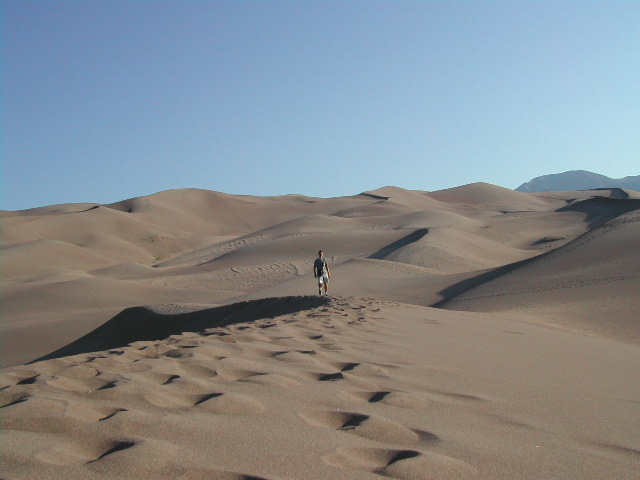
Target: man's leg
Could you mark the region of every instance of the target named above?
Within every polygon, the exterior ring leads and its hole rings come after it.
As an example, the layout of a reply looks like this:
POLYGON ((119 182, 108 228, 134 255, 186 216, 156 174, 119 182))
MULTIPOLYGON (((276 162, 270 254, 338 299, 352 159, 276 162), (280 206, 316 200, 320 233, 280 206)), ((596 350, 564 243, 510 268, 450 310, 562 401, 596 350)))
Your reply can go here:
POLYGON ((328 295, 328 281, 329 280, 325 279, 324 284, 325 296, 328 295))
POLYGON ((318 285, 319 293, 320 297, 322 294, 322 282, 319 277, 318 285))

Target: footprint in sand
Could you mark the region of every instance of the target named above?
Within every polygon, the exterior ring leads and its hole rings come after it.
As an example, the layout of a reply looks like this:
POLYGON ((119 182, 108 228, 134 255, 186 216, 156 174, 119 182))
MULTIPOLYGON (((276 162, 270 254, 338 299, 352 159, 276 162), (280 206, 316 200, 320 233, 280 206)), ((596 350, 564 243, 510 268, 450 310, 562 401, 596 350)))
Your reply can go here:
POLYGON ((40 372, 33 370, 16 370, 16 371, 4 373, 0 374, 0 391, 14 385, 26 385, 30 384, 35 383, 40 375, 40 372))
POLYGON ((103 371, 108 372, 113 369, 119 373, 134 373, 148 371, 152 369, 152 366, 148 363, 151 359, 134 360, 130 363, 127 359, 121 360, 120 356, 119 359, 115 360, 111 358, 97 358, 90 362, 90 365, 97 367, 103 371))
POLYGON ((131 378, 135 380, 139 378, 144 381, 157 385, 167 385, 172 383, 176 380, 181 377, 175 374, 165 373, 153 371, 146 371, 139 375, 131 375, 131 378))
POLYGON ((218 374, 221 379, 231 381, 243 381, 255 376, 265 375, 265 372, 256 371, 237 368, 226 368, 220 367, 218 370, 218 374))
POLYGON ((229 332, 215 330, 213 331, 206 331, 201 333, 202 336, 207 337, 211 337, 219 342, 228 344, 232 344, 236 343, 237 334, 235 335, 229 332))
POLYGON ((358 387, 368 389, 375 389, 379 388, 376 384, 367 380, 351 374, 347 371, 341 371, 337 372, 301 372, 296 375, 304 378, 324 382, 348 381, 358 387))
POLYGON ((5 408, 27 401, 31 395, 21 389, 17 389, 13 389, 0 391, 0 408, 5 408))
POLYGON ((380 377, 389 378, 389 372, 384 368, 376 365, 354 362, 331 362, 330 365, 342 372, 349 372, 360 375, 380 377))
POLYGON ((119 413, 128 411, 127 409, 123 408, 114 408, 116 409, 112 409, 112 411, 103 417, 98 420, 99 421, 104 421, 108 420, 112 418, 119 413))
POLYGON ((217 377, 219 375, 217 370, 213 368, 203 365, 196 363, 182 363, 177 366, 178 372, 183 373, 186 378, 202 380, 210 380, 217 377))
POLYGON ((268 337, 268 342, 272 344, 288 347, 296 349, 312 349, 316 347, 315 343, 307 338, 305 335, 300 335, 295 333, 288 335, 272 335, 268 337))
POLYGON ((185 347, 180 347, 182 348, 176 348, 166 351, 163 355, 170 358, 189 358, 193 357, 194 353, 189 351, 189 349, 185 347))
POLYGON ((40 375, 38 374, 36 374, 36 375, 25 378, 17 382, 16 385, 27 385, 34 384, 37 380, 40 375))
POLYGON ((192 469, 187 469, 187 471, 178 477, 176 477, 176 480, 276 480, 272 477, 268 478, 246 474, 238 473, 229 471, 219 470, 201 469, 196 468, 192 469))
POLYGON ((130 363, 142 360, 150 360, 158 358, 160 355, 151 349, 146 350, 143 352, 129 348, 125 349, 124 353, 117 356, 113 356, 109 359, 121 363, 130 363))
POLYGON ((218 392, 202 393, 187 393, 172 391, 157 391, 144 395, 143 398, 149 403, 157 407, 168 409, 182 409, 195 407, 214 414, 225 415, 254 415, 262 412, 266 409, 259 401, 249 397, 235 394, 218 392))
POLYGON ((269 344, 269 346, 265 345, 250 343, 245 344, 240 347, 241 352, 240 355, 245 358, 254 359, 265 359, 273 358, 278 352, 273 350, 269 344))
POLYGON ((245 343, 254 342, 265 342, 265 343, 269 341, 269 336, 259 332, 249 330, 245 333, 234 333, 234 339, 238 342, 247 342, 245 343))
POLYGON ((289 350, 274 352, 272 358, 276 359, 283 362, 288 362, 300 364, 305 364, 309 365, 318 363, 316 362, 318 361, 314 358, 316 353, 315 350, 307 349, 299 349, 295 350, 289 350))
POLYGON ((129 449, 135 446, 136 442, 126 439, 111 440, 105 439, 86 439, 82 442, 75 442, 60 444, 56 445, 50 449, 37 453, 36 458, 40 461, 54 465, 79 465, 90 464, 118 452, 129 449))
POLYGON ((277 387, 281 388, 282 387, 292 388, 301 386, 301 383, 293 379, 280 374, 270 373, 264 373, 250 376, 239 380, 241 382, 252 383, 265 386, 277 387))
POLYGON ((58 389, 68 391, 79 393, 93 393, 102 390, 110 389, 116 387, 118 383, 123 377, 112 374, 102 374, 98 377, 88 378, 74 378, 60 377, 47 380, 47 384, 58 389))
MULTIPOLYGON (((33 366, 38 370, 28 370, 27 376, 30 376, 32 372, 46 375, 55 375, 75 365, 67 360, 57 359, 53 359, 44 362, 40 362, 33 366)), ((16 369, 11 373, 21 374, 17 372, 25 372, 24 370, 16 369)))
POLYGON ((59 372, 56 376, 60 377, 64 377, 72 379, 85 379, 95 377, 101 373, 99 369, 89 365, 85 364, 78 365, 74 365, 70 367, 59 372))
POLYGON ((218 395, 203 400, 198 404, 200 408, 212 413, 222 415, 255 415, 263 412, 266 408, 259 401, 253 398, 236 394, 224 393, 226 394, 218 395))
POLYGON ((391 391, 343 391, 340 395, 341 398, 348 400, 353 400, 371 403, 381 403, 387 405, 409 409, 421 409, 428 408, 430 403, 429 401, 418 396, 410 393, 391 391))
POLYGON ((433 480, 445 479, 450 480, 465 480, 477 476, 477 470, 470 464, 442 454, 420 452, 415 450, 380 449, 372 448, 343 448, 332 454, 325 455, 323 459, 326 463, 340 468, 369 471, 376 474, 403 480, 423 480, 427 478, 433 480))
POLYGON ((338 372, 334 373, 325 373, 317 374, 316 379, 319 381, 324 381, 322 382, 329 381, 343 380, 346 378, 345 377, 342 372, 338 372))
POLYGON ((338 344, 332 343, 325 343, 318 345, 322 348, 326 350, 333 351, 342 351, 346 349, 342 346, 338 344))
POLYGON ((12 403, 6 405, 7 409, 2 411, 3 419, 3 428, 9 430, 16 430, 28 432, 36 432, 57 434, 64 431, 73 431, 85 424, 105 420, 126 409, 108 407, 90 403, 76 397, 56 398, 37 396, 28 397, 29 403, 24 403, 28 398, 17 397, 12 403))
MULTIPOLYGON (((301 411, 298 415, 305 420, 309 425, 343 431, 350 433, 372 440, 380 442, 398 444, 414 444, 419 442, 421 438, 419 434, 408 428, 396 422, 380 417, 373 417, 368 415, 357 413, 337 411, 301 411)), ((434 438, 438 438, 435 435, 431 434, 434 438)))

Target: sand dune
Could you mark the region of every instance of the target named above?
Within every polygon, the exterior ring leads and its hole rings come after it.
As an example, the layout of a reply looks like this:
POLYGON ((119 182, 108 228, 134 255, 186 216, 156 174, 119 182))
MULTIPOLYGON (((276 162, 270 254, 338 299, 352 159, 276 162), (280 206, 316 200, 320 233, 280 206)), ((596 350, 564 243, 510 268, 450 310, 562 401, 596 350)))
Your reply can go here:
POLYGON ((42 239, 33 241, 11 246, 0 251, 0 256, 2 263, 2 269, 4 281, 23 282, 32 279, 39 280, 48 273, 57 273, 77 270, 84 271, 112 265, 112 260, 101 255, 69 243, 56 240, 42 239))
MULTIPOLYGON (((3 447, 2 476, 18 473, 20 478, 254 478, 391 479, 600 478, 632 479, 637 473, 638 460, 637 417, 636 367, 640 358, 638 348, 474 313, 457 313, 373 300, 305 298, 299 300, 275 299, 254 303, 252 316, 229 318, 225 326, 216 326, 216 310, 193 312, 200 323, 191 331, 152 340, 141 340, 113 349, 53 359, 5 370, 2 377, 3 447)), ((155 314, 149 310, 117 322, 110 339, 132 340, 121 327, 139 317, 143 335, 155 314)), ((230 306, 226 313, 244 309, 230 306)))
POLYGON ((0 394, 2 478, 305 479, 636 479, 640 463, 638 396, 640 281, 640 192, 618 189, 528 194, 480 183, 434 192, 387 187, 348 197, 323 199, 296 195, 273 197, 236 196, 196 189, 174 190, 106 205, 88 203, 50 206, 18 212, 2 212, 2 301, 0 394), (318 297, 311 264, 319 248, 325 251, 332 273, 329 298, 318 297))
MULTIPOLYGON (((27 318, 31 325, 41 321, 50 336, 58 338, 63 331, 79 332, 77 326, 69 324, 71 318, 85 318, 89 309, 98 314, 86 332, 108 319, 98 311, 171 301, 219 304, 268 295, 303 295, 315 292, 310 265, 318 249, 325 249, 335 270, 340 272, 334 284, 344 293, 429 305, 450 298, 448 287, 483 275, 485 271, 513 264, 559 247, 620 214, 636 208, 634 193, 612 189, 582 192, 547 192, 542 195, 525 194, 487 184, 473 184, 437 192, 419 192, 387 187, 351 197, 324 199, 293 195, 267 198, 231 195, 194 189, 168 191, 107 205, 83 204, 53 206, 5 214, 3 221, 3 308, 6 320, 2 328, 9 345, 15 341, 14 329, 27 318), (377 266, 360 262, 367 259, 392 261, 377 266)), ((20 338, 20 358, 10 349, 3 350, 3 365, 40 357, 51 345, 34 342, 31 349, 23 347, 30 341, 17 331, 20 338)), ((65 342, 73 340, 71 335, 61 334, 65 342)))
POLYGON ((525 194, 494 185, 483 183, 477 183, 469 185, 461 186, 430 193, 430 197, 439 201, 452 204, 479 207, 486 211, 501 211, 505 213, 519 211, 535 211, 548 208, 556 203, 553 199, 548 196, 538 196, 525 194))
POLYGON ((440 306, 457 310, 514 312, 544 322, 582 331, 611 335, 622 340, 640 344, 640 322, 637 315, 640 310, 640 264, 640 216, 637 210, 624 214, 585 234, 565 245, 533 259, 512 270, 472 288, 444 303, 440 306))
POLYGON ((435 227, 437 228, 424 229, 424 235, 396 248, 390 248, 371 257, 426 267, 444 273, 455 273, 479 270, 515 262, 536 254, 538 252, 516 249, 472 233, 461 231, 456 229, 435 227))

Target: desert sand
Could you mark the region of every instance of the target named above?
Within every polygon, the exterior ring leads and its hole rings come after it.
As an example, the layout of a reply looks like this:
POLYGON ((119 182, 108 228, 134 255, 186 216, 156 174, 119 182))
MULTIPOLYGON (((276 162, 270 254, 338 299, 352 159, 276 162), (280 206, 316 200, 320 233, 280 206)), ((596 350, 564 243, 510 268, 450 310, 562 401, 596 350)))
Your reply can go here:
POLYGON ((111 204, 68 204, 2 213, 2 313, 0 363, 0 477, 6 479, 346 479, 638 479, 640 465, 640 192, 618 189, 532 194, 479 183, 435 192, 410 191, 392 186, 341 198, 236 196, 196 189, 174 190, 111 204), (330 296, 320 298, 312 271, 318 249, 323 249, 331 270, 330 296))

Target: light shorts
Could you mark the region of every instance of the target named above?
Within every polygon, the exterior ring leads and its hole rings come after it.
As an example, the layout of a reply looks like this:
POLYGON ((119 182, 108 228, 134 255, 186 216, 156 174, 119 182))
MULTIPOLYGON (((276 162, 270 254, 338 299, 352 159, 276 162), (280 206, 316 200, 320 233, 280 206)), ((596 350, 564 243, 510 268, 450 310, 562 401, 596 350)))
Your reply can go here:
POLYGON ((326 273, 318 277, 318 284, 321 285, 324 283, 329 283, 329 279, 328 274, 326 274, 326 273))

